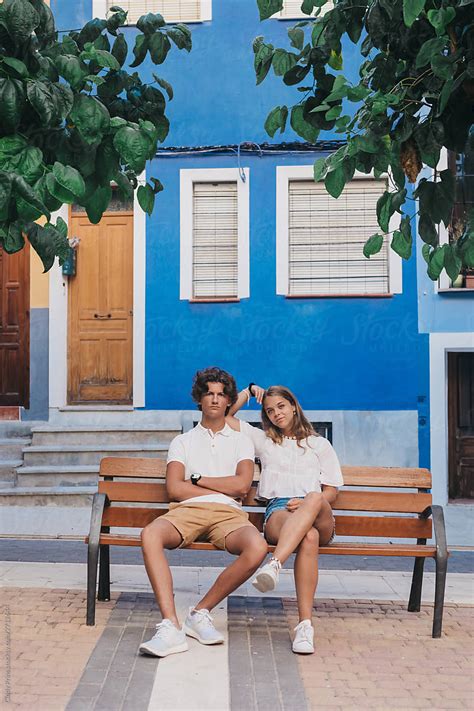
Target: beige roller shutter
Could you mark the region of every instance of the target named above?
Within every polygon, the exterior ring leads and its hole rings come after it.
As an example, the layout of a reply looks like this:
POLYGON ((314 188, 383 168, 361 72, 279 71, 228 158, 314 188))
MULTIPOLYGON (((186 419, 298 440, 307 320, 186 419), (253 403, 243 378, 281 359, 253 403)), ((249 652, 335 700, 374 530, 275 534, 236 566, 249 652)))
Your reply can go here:
POLYGON ((236 182, 224 182, 220 183, 193 183, 193 299, 231 298, 238 296, 238 198, 236 182))
POLYGON ((376 202, 386 188, 386 182, 382 180, 356 179, 347 184, 342 194, 337 200, 328 195, 323 185, 312 181, 289 181, 289 295, 345 294, 374 294, 389 293, 389 265, 387 239, 378 254, 366 259, 362 252, 364 243, 373 234, 380 231, 376 218, 376 202))
POLYGON ((128 20, 129 24, 135 24, 140 16, 149 13, 161 13, 167 22, 186 22, 199 21, 201 18, 201 0, 108 0, 108 8, 117 5, 128 11, 128 20))

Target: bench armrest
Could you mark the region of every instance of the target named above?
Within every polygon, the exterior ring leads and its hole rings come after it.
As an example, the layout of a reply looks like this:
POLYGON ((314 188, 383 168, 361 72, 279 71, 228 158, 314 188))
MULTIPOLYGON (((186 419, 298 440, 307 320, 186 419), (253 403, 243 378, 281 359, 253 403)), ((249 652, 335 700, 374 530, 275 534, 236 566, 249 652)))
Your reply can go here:
POLYGON ((424 519, 432 517, 433 523, 435 543, 437 550, 437 558, 442 559, 446 559, 449 554, 447 548, 446 532, 445 525, 443 508, 439 505, 432 505, 427 507, 419 516, 424 519))

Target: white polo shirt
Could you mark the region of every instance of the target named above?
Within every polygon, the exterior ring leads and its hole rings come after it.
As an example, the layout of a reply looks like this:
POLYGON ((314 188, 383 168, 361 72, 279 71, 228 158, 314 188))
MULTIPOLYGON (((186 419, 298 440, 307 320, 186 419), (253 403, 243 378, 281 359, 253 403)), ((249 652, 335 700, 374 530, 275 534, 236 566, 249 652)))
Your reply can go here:
MULTIPOLYGON (((178 461, 185 467, 185 480, 189 479, 193 473, 208 477, 215 477, 234 476, 239 462, 243 460, 254 460, 255 455, 253 441, 245 434, 234 430, 226 424, 223 429, 215 433, 198 423, 192 430, 177 436, 171 442, 168 453, 167 462, 178 461)), ((191 502, 228 504, 240 508, 240 504, 234 499, 224 494, 209 495, 193 497, 181 502, 187 504, 191 502)))

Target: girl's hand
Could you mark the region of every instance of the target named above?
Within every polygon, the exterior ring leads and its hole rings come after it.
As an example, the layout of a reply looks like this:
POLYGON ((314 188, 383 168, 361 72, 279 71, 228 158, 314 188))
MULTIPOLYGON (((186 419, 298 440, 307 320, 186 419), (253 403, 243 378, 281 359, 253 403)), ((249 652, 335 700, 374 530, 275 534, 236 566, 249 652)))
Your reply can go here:
POLYGON ((258 404, 262 404, 263 398, 265 391, 265 389, 255 384, 252 387, 253 396, 254 396, 258 404))
POLYGON ((286 506, 286 507, 289 512, 293 512, 297 510, 301 505, 303 501, 303 500, 298 498, 294 498, 289 500, 286 506))

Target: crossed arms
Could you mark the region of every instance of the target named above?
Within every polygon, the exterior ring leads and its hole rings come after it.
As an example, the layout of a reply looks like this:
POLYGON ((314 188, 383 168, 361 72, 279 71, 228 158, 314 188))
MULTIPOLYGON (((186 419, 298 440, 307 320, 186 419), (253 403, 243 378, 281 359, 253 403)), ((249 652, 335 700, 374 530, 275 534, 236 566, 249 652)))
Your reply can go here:
POLYGON ((185 467, 181 462, 172 461, 167 465, 166 486, 169 499, 173 501, 181 501, 199 496, 204 496, 218 493, 237 498, 245 497, 251 486, 254 472, 254 462, 248 458, 240 461, 237 465, 236 472, 233 476, 211 477, 202 476, 197 487, 185 478, 185 467))

